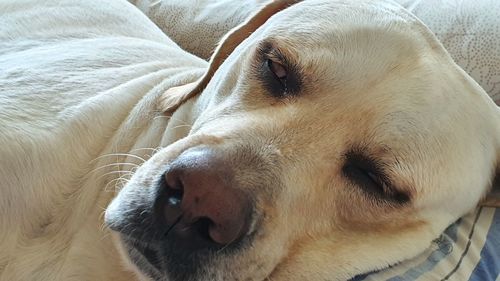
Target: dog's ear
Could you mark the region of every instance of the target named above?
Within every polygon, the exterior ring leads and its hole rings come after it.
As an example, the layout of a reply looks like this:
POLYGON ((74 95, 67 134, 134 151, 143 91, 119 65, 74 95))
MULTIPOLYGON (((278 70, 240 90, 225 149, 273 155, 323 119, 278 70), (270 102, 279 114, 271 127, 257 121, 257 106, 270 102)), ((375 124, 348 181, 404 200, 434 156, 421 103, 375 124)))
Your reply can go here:
POLYGON ((204 89, 216 71, 219 67, 237 46, 249 36, 263 24, 272 16, 278 12, 300 1, 301 0, 275 0, 266 4, 260 9, 248 18, 245 22, 234 28, 224 36, 211 57, 208 69, 202 77, 195 82, 180 86, 171 88, 162 95, 160 102, 159 109, 165 112, 173 112, 183 103, 189 99, 201 93, 204 89))

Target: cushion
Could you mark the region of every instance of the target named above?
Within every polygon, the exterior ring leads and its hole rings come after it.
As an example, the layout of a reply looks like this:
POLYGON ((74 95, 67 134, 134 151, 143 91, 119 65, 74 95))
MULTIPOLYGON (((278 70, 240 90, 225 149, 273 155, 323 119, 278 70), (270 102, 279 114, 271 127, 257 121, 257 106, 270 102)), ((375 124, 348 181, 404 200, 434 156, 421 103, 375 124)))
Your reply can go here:
POLYGON ((458 64, 481 85, 496 102, 500 105, 500 0, 476 0, 472 1, 464 0, 395 0, 412 12, 432 30, 458 64))

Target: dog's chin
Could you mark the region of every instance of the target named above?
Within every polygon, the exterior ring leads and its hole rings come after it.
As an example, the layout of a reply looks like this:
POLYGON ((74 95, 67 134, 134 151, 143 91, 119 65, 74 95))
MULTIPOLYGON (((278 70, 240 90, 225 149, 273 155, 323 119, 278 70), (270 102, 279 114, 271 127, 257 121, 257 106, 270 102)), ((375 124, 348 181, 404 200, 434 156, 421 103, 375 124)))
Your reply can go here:
POLYGON ((129 259, 142 274, 151 280, 158 281, 197 281, 206 280, 206 268, 210 261, 211 254, 208 252, 199 253, 195 255, 179 254, 173 255, 176 251, 176 244, 170 243, 157 245, 146 243, 121 235, 122 245, 129 259))
POLYGON ((129 259, 141 273, 149 279, 157 281, 162 280, 169 280, 165 274, 162 269, 161 260, 157 258, 157 252, 149 246, 133 240, 134 239, 121 238, 123 247, 129 259))

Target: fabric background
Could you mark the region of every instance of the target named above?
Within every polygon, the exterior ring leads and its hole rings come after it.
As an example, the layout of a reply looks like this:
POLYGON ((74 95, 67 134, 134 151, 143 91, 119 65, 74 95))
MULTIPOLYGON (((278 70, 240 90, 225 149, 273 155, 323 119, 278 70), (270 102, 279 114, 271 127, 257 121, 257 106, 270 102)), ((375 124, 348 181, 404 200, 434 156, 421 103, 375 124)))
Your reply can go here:
POLYGON ((475 79, 496 102, 500 105, 500 0, 396 0, 420 19, 433 31, 457 63, 470 75, 475 79))

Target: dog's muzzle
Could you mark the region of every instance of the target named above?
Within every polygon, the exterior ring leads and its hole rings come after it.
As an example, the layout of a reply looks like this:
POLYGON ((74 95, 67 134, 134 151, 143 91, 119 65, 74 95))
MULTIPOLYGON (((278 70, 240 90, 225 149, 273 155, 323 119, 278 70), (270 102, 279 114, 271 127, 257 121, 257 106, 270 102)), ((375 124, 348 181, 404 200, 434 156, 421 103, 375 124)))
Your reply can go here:
POLYGON ((187 268, 194 270, 207 263, 211 257, 236 248, 249 232, 253 211, 253 201, 243 189, 238 187, 234 169, 224 153, 208 147, 196 147, 187 150, 171 162, 164 173, 159 176, 153 187, 133 186, 126 196, 126 205, 121 198, 111 204, 119 207, 110 207, 106 213, 106 222, 112 230, 119 232, 131 259, 138 265, 147 260, 158 272, 171 272, 177 268, 185 270, 187 268))

